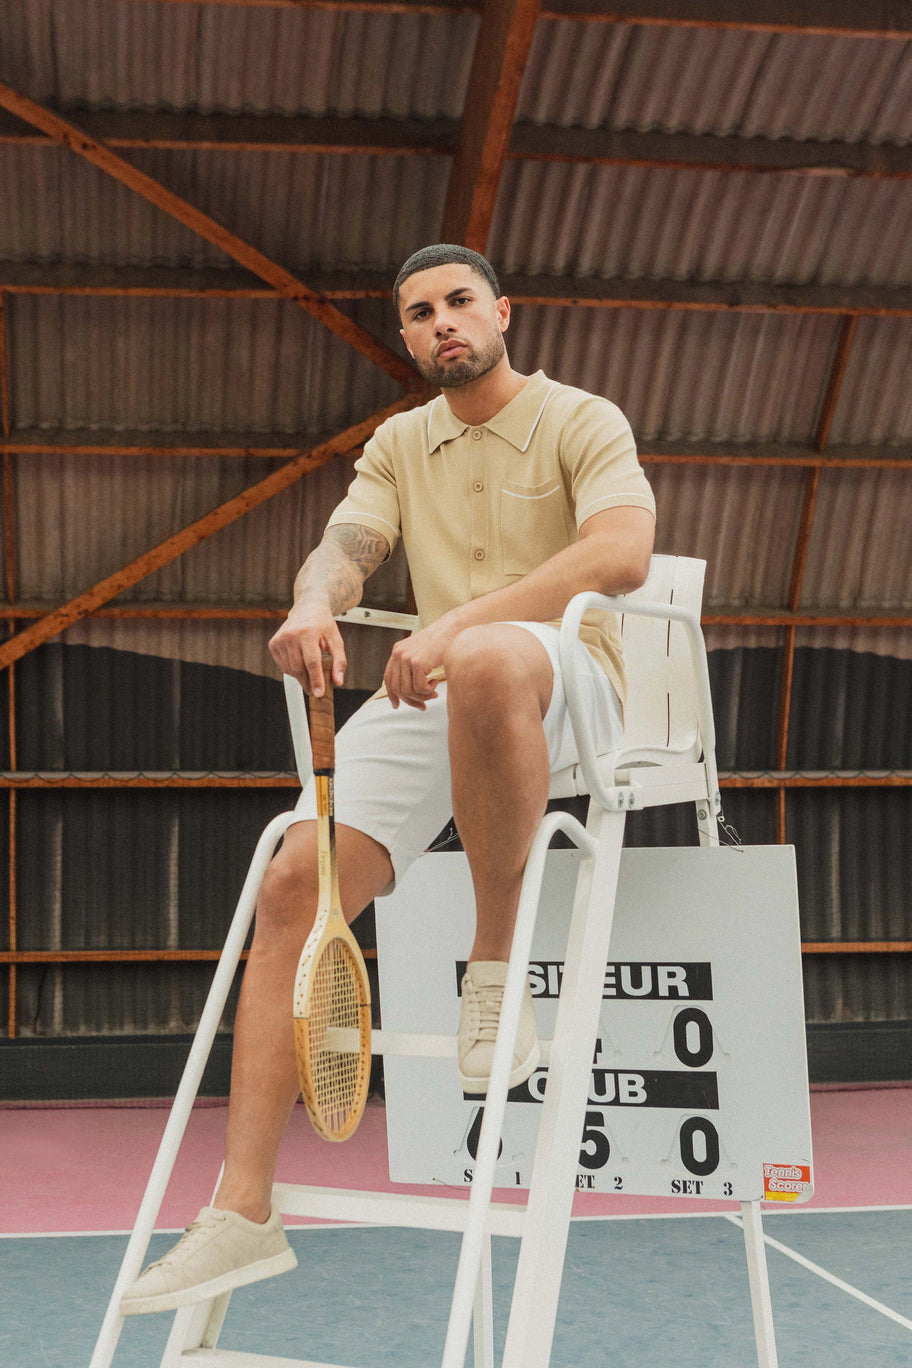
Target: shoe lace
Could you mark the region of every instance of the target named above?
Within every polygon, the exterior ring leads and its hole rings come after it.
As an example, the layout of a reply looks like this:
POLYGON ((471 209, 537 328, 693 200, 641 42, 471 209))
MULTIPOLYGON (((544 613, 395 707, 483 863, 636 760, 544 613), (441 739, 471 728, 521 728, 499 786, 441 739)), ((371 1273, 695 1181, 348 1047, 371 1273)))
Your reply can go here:
POLYGON ((176 1245, 146 1270, 159 1267, 168 1263, 179 1250, 181 1258, 190 1252, 199 1243, 201 1238, 211 1227, 211 1214, 208 1220, 198 1218, 189 1225, 176 1245))
POLYGON ((476 1037, 478 1041, 494 1042, 496 1038, 500 1015, 504 989, 504 985, 487 985, 476 990, 476 998, 479 1017, 476 1037))

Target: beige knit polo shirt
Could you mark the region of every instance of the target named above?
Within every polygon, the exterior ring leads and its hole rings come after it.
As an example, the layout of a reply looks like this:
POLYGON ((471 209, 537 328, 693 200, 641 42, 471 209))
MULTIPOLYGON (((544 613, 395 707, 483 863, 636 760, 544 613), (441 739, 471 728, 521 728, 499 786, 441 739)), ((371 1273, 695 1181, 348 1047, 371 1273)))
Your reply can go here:
MULTIPOLYGON (((552 381, 540 371, 529 378, 521 391, 488 422, 473 427, 456 418, 442 394, 426 405, 388 419, 375 432, 355 466, 356 478, 327 524, 360 523, 384 535, 392 548, 402 536, 421 624, 426 626, 453 608, 512 583, 578 539, 578 530, 587 518, 604 509, 632 505, 656 512, 652 492, 638 461, 631 428, 619 409, 607 399, 552 381)), ((625 693, 618 624, 614 614, 595 613, 586 615, 581 635, 593 656, 603 666, 623 701, 625 693)))

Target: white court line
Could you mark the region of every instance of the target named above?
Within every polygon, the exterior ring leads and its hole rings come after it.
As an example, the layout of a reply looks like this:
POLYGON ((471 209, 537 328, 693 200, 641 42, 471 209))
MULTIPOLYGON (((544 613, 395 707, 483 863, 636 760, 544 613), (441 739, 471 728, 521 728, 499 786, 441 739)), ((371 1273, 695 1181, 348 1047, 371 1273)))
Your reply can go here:
MULTIPOLYGON (((842 1279, 763 1232, 764 1242, 800 1265, 864 1304, 911 1331, 912 1321, 898 1313, 842 1279)), ((739 1216, 725 1213, 725 1219, 743 1230, 743 1222, 739 1216)))
MULTIPOLYGON (((822 1215, 849 1215, 861 1213, 912 1212, 912 1204, 867 1206, 830 1207, 826 1208, 803 1205, 785 1207, 780 1203, 768 1207, 763 1204, 762 1213, 764 1220, 768 1217, 790 1217, 822 1215)), ((735 1216, 736 1213, 719 1208, 714 1210, 694 1211, 680 1210, 664 1212, 638 1212, 572 1216, 572 1223, 603 1221, 661 1220, 713 1218, 735 1216)))
MULTIPOLYGON (((616 1222, 722 1218, 730 1219, 740 1226, 740 1220, 735 1213, 723 1210, 689 1211, 685 1209, 671 1212, 638 1212, 572 1216, 572 1223, 616 1222)), ((795 1218, 801 1215, 847 1215, 867 1213, 912 1212, 912 1204, 817 1208, 804 1205, 784 1209, 780 1206, 769 1208, 764 1207, 762 1213, 764 1220, 770 1217, 784 1217, 795 1218)), ((100 1230, 71 1230, 47 1232, 0 1232, 0 1240, 107 1237, 128 1237, 132 1232, 131 1228, 100 1230)), ((291 1230, 317 1228, 326 1229, 365 1229, 384 1228, 373 1223, 357 1222, 330 1222, 322 1217, 286 1227, 291 1230)), ((186 1228, 182 1227, 155 1227, 154 1234, 183 1234, 186 1228)))

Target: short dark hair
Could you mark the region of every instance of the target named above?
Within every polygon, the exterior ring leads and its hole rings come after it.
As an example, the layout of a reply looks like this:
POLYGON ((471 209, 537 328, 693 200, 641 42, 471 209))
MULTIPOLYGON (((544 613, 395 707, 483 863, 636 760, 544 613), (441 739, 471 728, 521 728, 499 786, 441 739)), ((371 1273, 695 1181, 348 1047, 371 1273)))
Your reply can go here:
POLYGON ((398 315, 400 288, 406 279, 417 272, 449 264, 465 264, 477 274, 483 277, 492 290, 495 298, 500 298, 501 292, 496 274, 486 258, 473 250, 457 244, 439 243, 421 248, 410 256, 400 268, 393 287, 393 303, 398 315))

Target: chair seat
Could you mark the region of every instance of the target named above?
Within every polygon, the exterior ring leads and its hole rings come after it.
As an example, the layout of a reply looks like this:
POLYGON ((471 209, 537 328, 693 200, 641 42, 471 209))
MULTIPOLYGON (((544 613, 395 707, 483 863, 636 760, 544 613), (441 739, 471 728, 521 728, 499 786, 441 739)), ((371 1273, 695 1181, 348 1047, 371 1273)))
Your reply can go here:
MULTIPOLYGON (((688 790, 679 801, 687 801, 692 786, 694 801, 705 795, 706 785, 705 769, 699 761, 699 752, 694 746, 680 753, 663 748, 649 748, 643 747, 599 757, 603 781, 611 787, 655 788, 658 784, 669 785, 677 789, 686 784, 688 790)), ((556 799, 588 795, 588 789, 581 765, 574 764, 551 773, 549 799, 556 799)))

